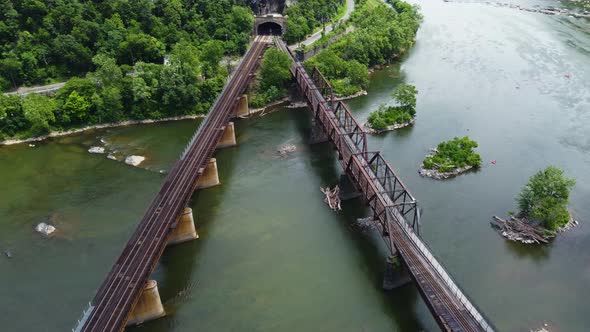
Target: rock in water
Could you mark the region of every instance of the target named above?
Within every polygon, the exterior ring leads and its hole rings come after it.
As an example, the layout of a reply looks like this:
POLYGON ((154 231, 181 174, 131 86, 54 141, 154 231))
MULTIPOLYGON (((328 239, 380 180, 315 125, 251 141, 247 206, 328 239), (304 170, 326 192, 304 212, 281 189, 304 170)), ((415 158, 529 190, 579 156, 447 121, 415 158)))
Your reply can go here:
POLYGON ((129 156, 125 159, 125 163, 132 166, 137 166, 141 164, 146 158, 142 156, 138 156, 132 155, 133 156, 129 156))
POLYGON ((105 153, 105 148, 103 147, 92 147, 87 151, 90 153, 101 154, 105 153))
POLYGON ((110 154, 106 156, 108 157, 107 158, 111 160, 115 160, 116 161, 117 159, 114 155, 110 154))
POLYGON ((285 144, 278 148, 278 153, 282 156, 287 156, 287 155, 296 151, 296 146, 292 144, 285 144))
POLYGON ((39 224, 38 224, 35 229, 38 232, 44 235, 48 236, 55 232, 56 230, 57 229, 53 226, 43 222, 39 224))

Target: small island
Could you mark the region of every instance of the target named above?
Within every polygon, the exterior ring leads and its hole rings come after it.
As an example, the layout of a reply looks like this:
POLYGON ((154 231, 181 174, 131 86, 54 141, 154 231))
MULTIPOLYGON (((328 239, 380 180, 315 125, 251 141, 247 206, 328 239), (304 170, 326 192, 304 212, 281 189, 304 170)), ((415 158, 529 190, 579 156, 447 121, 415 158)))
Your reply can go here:
POLYGON ((422 176, 437 179, 445 179, 453 177, 472 169, 480 167, 482 162, 482 157, 473 150, 478 147, 478 143, 466 136, 462 138, 455 138, 449 141, 441 142, 436 149, 431 149, 431 154, 427 155, 422 164, 419 173, 422 176))
POLYGON ((378 133, 403 128, 414 124, 416 113, 416 95, 418 92, 414 85, 402 84, 392 93, 392 96, 398 104, 397 106, 389 106, 381 105, 378 110, 375 111, 370 114, 366 126, 369 132, 378 133))
POLYGON ((575 186, 575 180, 565 177, 562 170, 556 167, 550 166, 532 176, 516 198, 519 212, 515 217, 512 212, 508 212, 511 216, 506 220, 495 216, 492 225, 499 229, 502 235, 507 239, 528 244, 537 243, 548 243, 549 239, 554 237, 559 233, 577 225, 579 223, 573 219, 567 208, 571 187, 575 186))

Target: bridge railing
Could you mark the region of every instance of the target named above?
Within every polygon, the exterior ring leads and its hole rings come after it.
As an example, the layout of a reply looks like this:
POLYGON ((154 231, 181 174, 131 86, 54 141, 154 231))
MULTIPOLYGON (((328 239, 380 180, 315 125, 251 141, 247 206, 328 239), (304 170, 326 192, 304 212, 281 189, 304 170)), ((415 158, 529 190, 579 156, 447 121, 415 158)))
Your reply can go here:
POLYGON ((86 308, 83 312, 80 319, 78 320, 76 325, 72 330, 72 332, 80 332, 88 318, 92 312, 94 308, 90 302, 89 301, 86 308))
POLYGON ((432 253, 432 250, 419 238, 410 225, 406 222, 397 209, 389 209, 388 214, 388 218, 398 224, 406 235, 411 241, 413 245, 417 248, 423 257, 424 257, 437 273, 440 279, 446 284, 448 289, 463 305, 470 314, 478 323, 484 331, 491 332, 495 329, 489 324, 487 319, 482 315, 480 310, 475 306, 463 292, 454 279, 447 273, 447 269, 438 260, 432 253))
MULTIPOLYGON (((468 298, 427 246, 419 237, 419 224, 420 214, 416 200, 409 192, 394 170, 378 152, 368 153, 365 133, 343 103, 326 102, 324 95, 333 100, 333 92, 323 75, 315 75, 315 78, 326 83, 320 90, 315 86, 313 78, 309 76, 305 70, 282 41, 278 41, 278 46, 290 55, 293 60, 291 71, 300 85, 302 94, 306 97, 315 116, 320 122, 339 152, 339 159, 356 184, 365 191, 365 199, 379 219, 383 218, 385 222, 382 226, 384 231, 391 233, 392 222, 398 225, 412 245, 428 263, 455 298, 459 301, 484 331, 495 331, 492 327, 468 298), (352 144, 357 152, 347 152, 351 150, 343 147, 348 144, 352 144), (389 202, 382 199, 382 194, 386 195, 389 202), (376 180, 379 186, 375 186, 372 180, 376 180), (411 219, 411 224, 406 221, 411 219), (362 136, 362 139, 354 139, 362 136)), ((389 248, 396 247, 390 236, 389 248)))
MULTIPOLYGON (((200 123, 193 135, 185 147, 181 155, 181 159, 184 159, 186 155, 195 141, 201 128, 208 118, 209 114, 207 114, 200 123)), ((224 86, 224 90, 227 86, 231 86, 230 82, 235 76, 241 65, 243 61, 244 57, 241 57, 236 66, 234 71, 229 74, 226 79, 226 83, 224 86)), ((215 109, 218 105, 221 99, 222 93, 220 92, 217 96, 215 101, 210 108, 210 110, 215 109)), ((250 42, 247 49, 248 49, 252 46, 253 42, 250 42)))

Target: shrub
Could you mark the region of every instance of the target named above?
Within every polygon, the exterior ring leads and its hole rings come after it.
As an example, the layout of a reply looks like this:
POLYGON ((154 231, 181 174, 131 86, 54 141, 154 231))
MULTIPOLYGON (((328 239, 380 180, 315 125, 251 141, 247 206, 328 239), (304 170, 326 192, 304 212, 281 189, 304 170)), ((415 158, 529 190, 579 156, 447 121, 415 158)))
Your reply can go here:
POLYGON ((575 185, 575 180, 565 177, 562 170, 556 167, 550 166, 532 176, 517 197, 517 201, 520 211, 521 216, 537 220, 543 223, 544 227, 554 230, 568 223, 570 219, 569 213, 566 206, 569 199, 570 188, 575 185))
POLYGON ((376 111, 372 112, 368 118, 368 121, 372 128, 378 130, 382 130, 389 126, 396 124, 401 124, 410 122, 415 117, 416 111, 415 109, 416 105, 416 95, 418 92, 416 88, 412 85, 406 84, 402 84, 393 92, 392 96, 398 104, 398 106, 391 106, 387 107, 383 105, 376 111))
POLYGON ((423 167, 427 169, 436 169, 442 172, 450 172, 458 168, 462 168, 468 166, 475 167, 479 167, 482 161, 481 156, 473 151, 473 149, 478 147, 478 144, 474 141, 471 140, 466 136, 462 138, 455 137, 453 140, 442 142, 437 146, 437 151, 434 155, 426 157, 423 163, 423 167))

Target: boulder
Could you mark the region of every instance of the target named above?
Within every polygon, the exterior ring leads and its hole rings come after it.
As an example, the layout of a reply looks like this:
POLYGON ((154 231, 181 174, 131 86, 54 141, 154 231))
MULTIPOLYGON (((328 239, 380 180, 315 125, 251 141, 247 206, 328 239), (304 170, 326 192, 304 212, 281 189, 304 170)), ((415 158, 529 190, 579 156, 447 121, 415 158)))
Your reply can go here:
POLYGON ((48 236, 55 232, 56 230, 57 229, 53 226, 43 222, 39 224, 35 227, 35 229, 36 231, 46 236, 48 236))
POLYGON ((92 147, 87 151, 90 153, 101 154, 105 153, 105 149, 104 147, 100 147, 96 146, 98 147, 92 147))
POLYGON ((125 159, 125 163, 132 166, 139 166, 146 158, 142 156, 138 156, 132 155, 133 156, 129 156, 125 159))

